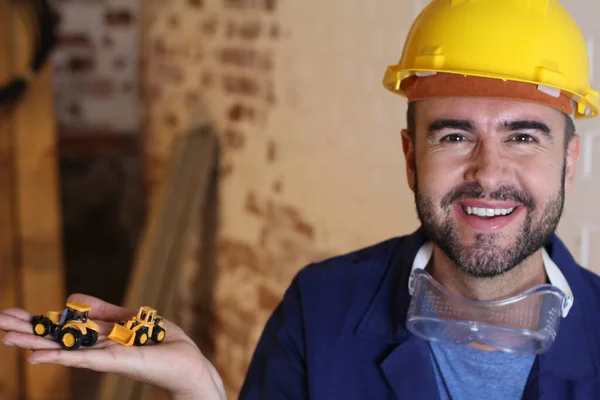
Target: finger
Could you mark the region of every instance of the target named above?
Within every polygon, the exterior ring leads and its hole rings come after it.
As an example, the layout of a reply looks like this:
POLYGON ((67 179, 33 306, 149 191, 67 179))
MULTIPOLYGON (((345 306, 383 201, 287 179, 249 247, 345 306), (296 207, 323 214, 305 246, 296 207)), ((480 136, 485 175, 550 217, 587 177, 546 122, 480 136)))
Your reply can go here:
POLYGON ((22 319, 5 313, 0 313, 0 329, 9 332, 13 331, 17 332, 33 334, 33 330, 31 322, 22 319))
POLYGON ((26 311, 22 309, 18 308, 10 308, 0 312, 0 314, 7 314, 25 321, 31 321, 32 315, 26 311))
POLYGON ((40 350, 57 349, 61 347, 57 342, 50 339, 37 336, 31 334, 15 332, 9 332, 4 336, 3 341, 5 345, 11 345, 26 349, 35 350, 40 350))
POLYGON ((69 296, 66 302, 81 302, 90 305, 92 309, 89 314, 90 319, 97 319, 110 322, 114 322, 125 321, 129 319, 137 313, 137 310, 130 310, 104 301, 98 298, 83 294, 77 293, 69 296))
POLYGON ((99 336, 108 336, 115 324, 110 322, 106 322, 97 320, 93 322, 95 322, 98 324, 99 328, 99 333, 98 331, 99 336))

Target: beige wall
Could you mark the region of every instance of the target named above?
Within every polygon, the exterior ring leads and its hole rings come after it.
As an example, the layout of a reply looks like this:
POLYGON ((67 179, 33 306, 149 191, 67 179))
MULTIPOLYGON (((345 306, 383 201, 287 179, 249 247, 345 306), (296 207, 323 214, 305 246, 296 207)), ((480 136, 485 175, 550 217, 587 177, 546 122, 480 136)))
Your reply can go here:
MULTIPOLYGON (((559 227, 558 233, 580 263, 595 272, 600 274, 600 212, 597 207, 600 197, 600 120, 596 119, 577 123, 577 127, 582 139, 582 146, 577 178, 573 191, 568 195, 563 219, 559 227)), ((600 14, 600 3, 592 0, 562 0, 566 7, 574 16, 580 25, 586 37, 590 54, 592 83, 597 91, 600 87, 600 26, 597 19, 600 14)))
MULTIPOLYGON (((412 231, 417 225, 412 197, 406 187, 399 131, 404 125, 405 101, 386 92, 380 84, 385 67, 398 59, 408 26, 426 0, 382 0, 378 2, 330 0, 326 2, 314 0, 143 0, 141 13, 143 66, 141 75, 143 116, 150 184, 159 184, 172 137, 207 119, 214 122, 222 135, 221 192, 219 246, 219 281, 216 289, 217 363, 233 399, 241 384, 250 355, 267 318, 296 271, 309 262, 412 231)), ((99 125, 127 131, 137 129, 137 77, 130 68, 137 62, 137 54, 130 44, 137 32, 137 7, 127 3, 134 17, 129 24, 116 18, 112 27, 107 25, 106 12, 124 5, 108 2, 58 2, 64 13, 63 30, 70 38, 56 54, 60 119, 64 124, 99 125), (74 53, 93 58, 92 71, 70 71, 68 61, 74 53), (113 98, 102 96, 105 81, 114 82, 113 98)), ((570 196, 559 232, 580 261, 599 273, 600 242, 600 215, 594 207, 600 197, 600 121, 580 123, 584 146, 576 188, 570 196)), ((564 0, 583 27, 592 49, 596 85, 600 85, 600 50, 593 51, 600 41, 599 3, 591 0, 564 0)))

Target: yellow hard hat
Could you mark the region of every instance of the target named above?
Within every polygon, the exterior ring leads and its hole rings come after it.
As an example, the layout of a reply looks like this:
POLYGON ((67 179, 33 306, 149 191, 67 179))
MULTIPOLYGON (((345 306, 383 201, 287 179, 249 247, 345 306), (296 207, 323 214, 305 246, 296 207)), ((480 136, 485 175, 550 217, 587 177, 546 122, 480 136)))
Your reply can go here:
POLYGON ((575 118, 597 116, 600 106, 599 93, 590 87, 589 57, 585 39, 575 21, 558 0, 433 0, 421 13, 414 22, 407 37, 399 63, 388 67, 383 80, 384 87, 394 92, 405 96, 400 83, 408 77, 444 73, 528 83, 538 85, 540 90, 552 96, 566 95, 575 102, 575 118))

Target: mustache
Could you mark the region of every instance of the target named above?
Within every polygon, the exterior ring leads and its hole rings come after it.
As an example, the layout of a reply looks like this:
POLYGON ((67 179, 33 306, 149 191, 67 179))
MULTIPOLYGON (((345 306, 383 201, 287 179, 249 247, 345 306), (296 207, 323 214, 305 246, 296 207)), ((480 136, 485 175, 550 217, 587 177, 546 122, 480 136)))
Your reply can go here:
POLYGON ((446 194, 441 201, 441 206, 445 208, 449 207, 452 203, 467 199, 485 199, 501 201, 512 201, 523 205, 532 210, 535 208, 535 201, 530 194, 516 187, 505 185, 500 187, 489 194, 476 182, 471 182, 459 185, 446 194))

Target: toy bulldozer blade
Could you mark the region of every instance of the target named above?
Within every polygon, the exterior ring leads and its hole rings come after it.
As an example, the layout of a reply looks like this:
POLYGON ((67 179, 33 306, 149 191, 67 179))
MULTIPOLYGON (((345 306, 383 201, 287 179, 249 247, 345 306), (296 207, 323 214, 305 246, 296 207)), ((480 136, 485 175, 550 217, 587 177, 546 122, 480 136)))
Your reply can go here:
POLYGON ((127 321, 116 323, 107 338, 125 346, 132 346, 130 345, 142 346, 146 344, 150 339, 156 343, 160 343, 165 339, 166 329, 163 320, 157 313, 155 309, 143 305, 139 310, 136 316, 127 321))
POLYGON ((120 344, 125 346, 129 346, 133 345, 137 333, 119 324, 115 324, 112 330, 108 336, 108 338, 120 344))

